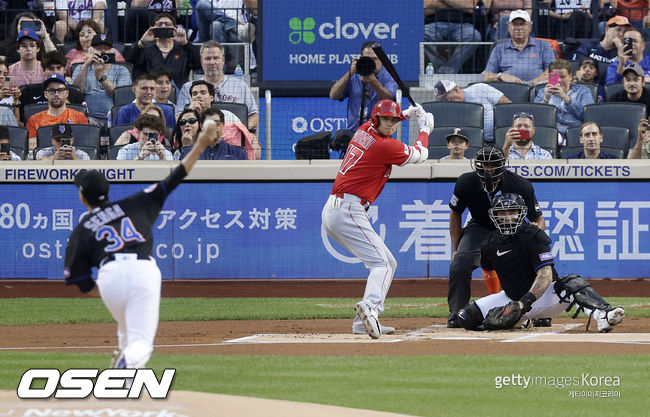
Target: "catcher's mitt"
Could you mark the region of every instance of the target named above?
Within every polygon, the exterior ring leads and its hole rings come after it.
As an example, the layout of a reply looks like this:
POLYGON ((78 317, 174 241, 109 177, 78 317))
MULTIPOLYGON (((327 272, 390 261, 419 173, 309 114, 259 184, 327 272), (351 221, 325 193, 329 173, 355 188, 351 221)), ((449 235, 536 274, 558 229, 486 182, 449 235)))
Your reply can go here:
POLYGON ((491 330, 510 329, 521 319, 523 312, 518 301, 512 301, 507 304, 508 305, 496 307, 490 310, 483 322, 484 326, 487 330, 491 330))

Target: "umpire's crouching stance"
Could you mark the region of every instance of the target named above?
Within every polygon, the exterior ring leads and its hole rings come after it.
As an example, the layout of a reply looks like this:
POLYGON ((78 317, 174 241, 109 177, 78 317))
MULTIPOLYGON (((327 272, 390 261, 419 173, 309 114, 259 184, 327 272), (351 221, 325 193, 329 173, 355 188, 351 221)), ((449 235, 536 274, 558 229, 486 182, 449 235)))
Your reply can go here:
POLYGON ((608 332, 615 325, 621 322, 625 314, 623 308, 610 306, 585 280, 574 274, 557 278, 550 246, 551 241, 544 231, 525 222, 527 207, 522 197, 513 193, 506 193, 495 197, 488 214, 497 229, 488 235, 481 249, 481 268, 497 274, 503 290, 470 303, 458 312, 458 323, 467 330, 491 330, 513 328, 521 318, 528 319, 543 317, 552 317, 572 308, 576 303, 578 307, 574 319, 581 310, 596 320, 598 332, 608 332))
POLYGON ((124 368, 144 367, 151 355, 159 318, 159 310, 161 287, 161 274, 152 255, 153 238, 152 227, 167 197, 190 171, 205 148, 214 145, 217 139, 215 122, 207 120, 193 148, 167 178, 118 202, 110 202, 108 198, 109 184, 104 175, 97 171, 81 171, 75 178, 75 184, 79 189, 81 201, 89 210, 71 234, 66 251, 64 272, 66 284, 75 284, 85 293, 95 292, 96 285, 103 301, 118 324, 118 338, 120 350, 115 352, 111 367, 124 368), (91 278, 91 267, 98 267, 97 280, 91 278))

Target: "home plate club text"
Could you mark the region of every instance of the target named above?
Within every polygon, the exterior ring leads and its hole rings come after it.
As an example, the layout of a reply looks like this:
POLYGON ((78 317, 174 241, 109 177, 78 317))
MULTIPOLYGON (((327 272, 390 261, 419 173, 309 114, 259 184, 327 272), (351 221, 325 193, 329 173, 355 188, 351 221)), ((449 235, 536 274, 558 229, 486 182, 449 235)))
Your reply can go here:
POLYGON ((140 397, 143 387, 146 387, 150 397, 154 399, 163 399, 167 397, 170 388, 176 371, 175 369, 165 369, 159 382, 152 369, 107 369, 101 372, 97 369, 70 369, 62 373, 57 369, 30 369, 22 375, 17 391, 18 397, 22 399, 43 399, 53 397, 59 399, 78 399, 87 398, 90 394, 99 399, 122 399, 131 398, 136 399, 140 397))

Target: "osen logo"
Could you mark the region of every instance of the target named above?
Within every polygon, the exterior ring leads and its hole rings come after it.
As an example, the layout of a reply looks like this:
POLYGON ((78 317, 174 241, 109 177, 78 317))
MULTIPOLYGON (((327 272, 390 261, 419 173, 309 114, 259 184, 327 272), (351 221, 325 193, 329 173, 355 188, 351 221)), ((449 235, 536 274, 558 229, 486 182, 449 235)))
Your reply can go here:
MULTIPOLYGON (((396 39, 399 23, 390 24, 385 22, 342 22, 341 16, 336 16, 334 22, 326 22, 319 25, 317 32, 319 37, 326 40, 335 39, 346 39, 351 40, 361 37, 367 40, 371 37, 378 39, 396 39)), ((302 19, 295 17, 289 20, 289 26, 291 30, 289 37, 290 42, 295 45, 303 42, 307 44, 311 44, 315 42, 316 36, 313 31, 316 27, 315 18, 309 17, 302 19)))

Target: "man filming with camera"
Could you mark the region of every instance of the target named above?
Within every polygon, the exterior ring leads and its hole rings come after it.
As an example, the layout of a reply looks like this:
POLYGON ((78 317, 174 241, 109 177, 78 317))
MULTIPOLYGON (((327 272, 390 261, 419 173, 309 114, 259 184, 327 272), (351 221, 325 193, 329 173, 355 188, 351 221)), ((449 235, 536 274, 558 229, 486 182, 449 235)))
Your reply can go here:
POLYGON ((347 114, 347 128, 354 131, 369 119, 373 108, 381 100, 395 100, 395 95, 397 88, 397 84, 382 66, 380 61, 372 49, 373 40, 363 44, 361 50, 361 57, 353 59, 349 69, 332 87, 330 91, 330 99, 341 101, 348 97, 347 114))
POLYGON ((161 118, 146 114, 141 114, 136 120, 134 124, 135 129, 139 132, 138 141, 124 146, 120 149, 115 160, 173 160, 173 155, 164 146, 159 140, 159 136, 165 132, 165 125, 161 118))
POLYGON ((115 65, 115 52, 112 39, 107 34, 97 34, 92 41, 88 53, 88 58, 82 65, 75 68, 72 76, 73 82, 86 96, 90 124, 102 127, 107 127, 107 116, 113 105, 113 91, 117 87, 131 84, 131 77, 127 67, 115 65))

